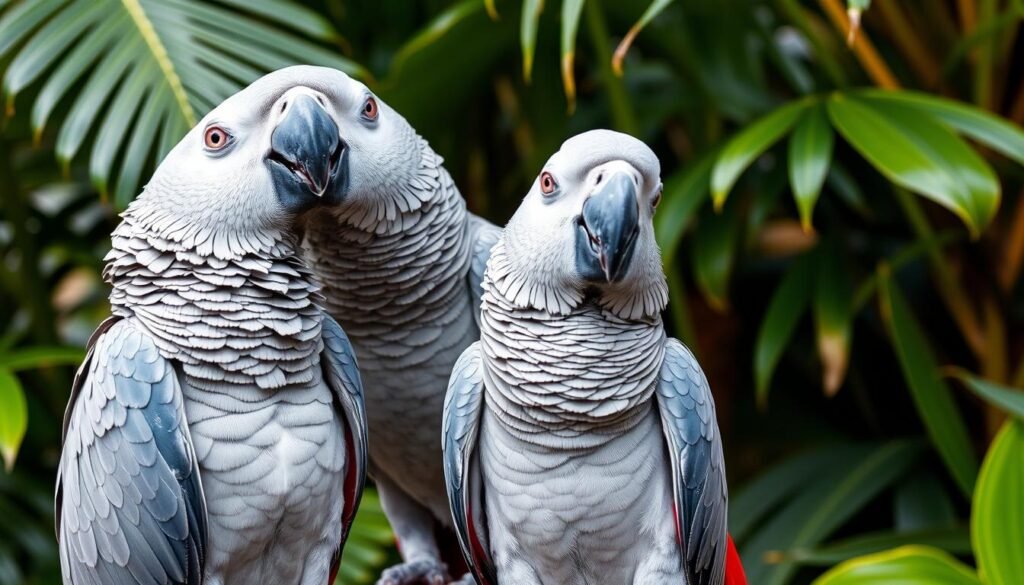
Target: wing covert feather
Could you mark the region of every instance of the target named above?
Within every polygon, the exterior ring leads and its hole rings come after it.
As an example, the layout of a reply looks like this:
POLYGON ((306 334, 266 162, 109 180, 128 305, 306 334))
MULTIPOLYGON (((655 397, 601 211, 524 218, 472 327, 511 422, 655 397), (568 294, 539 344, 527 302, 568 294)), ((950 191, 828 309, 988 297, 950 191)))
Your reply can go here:
POLYGON ((724 578, 727 528, 727 504, 728 498, 721 438, 718 427, 713 398, 705 376, 692 353, 677 339, 668 339, 657 391, 657 398, 671 462, 677 531, 688 576, 687 582, 693 585, 720 585, 724 578))

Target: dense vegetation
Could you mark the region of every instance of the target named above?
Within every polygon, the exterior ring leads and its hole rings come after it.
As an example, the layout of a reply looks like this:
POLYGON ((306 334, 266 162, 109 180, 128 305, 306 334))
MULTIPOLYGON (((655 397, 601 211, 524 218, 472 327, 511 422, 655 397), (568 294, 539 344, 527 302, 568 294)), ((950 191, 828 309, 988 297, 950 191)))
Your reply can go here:
MULTIPOLYGON (((339 67, 362 79, 401 113, 443 154, 472 209, 502 224, 547 158, 567 136, 589 128, 610 127, 640 136, 661 155, 666 188, 656 225, 672 289, 670 328, 696 350, 712 382, 725 439, 732 497, 730 523, 753 583, 875 583, 882 574, 948 583, 1016 584, 1024 573, 1024 424, 1024 340, 1021 274, 1024 249, 1024 37, 1020 36, 1024 2, 1008 0, 850 0, 863 26, 850 33, 847 5, 839 0, 589 1, 387 1, 0 0, 0 69, 6 109, 0 137, 0 446, 7 470, 0 473, 0 583, 58 582, 51 502, 63 410, 74 369, 90 331, 109 312, 100 272, 117 212, 131 200, 165 151, 209 108, 267 70, 302 61, 339 67)), ((362 583, 395 552, 373 492, 367 496, 345 558, 342 580, 362 583)))

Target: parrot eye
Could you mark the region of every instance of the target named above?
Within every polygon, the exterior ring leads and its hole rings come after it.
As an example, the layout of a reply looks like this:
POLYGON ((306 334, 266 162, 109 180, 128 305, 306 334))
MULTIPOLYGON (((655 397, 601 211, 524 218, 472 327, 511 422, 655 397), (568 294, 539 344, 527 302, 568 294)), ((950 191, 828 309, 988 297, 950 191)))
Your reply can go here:
POLYGON ((230 134, 220 126, 212 125, 206 129, 204 136, 204 144, 207 149, 213 151, 218 151, 224 148, 230 141, 230 134))
POLYGON ((663 189, 663 187, 660 187, 652 202, 652 206, 656 209, 662 199, 663 189))
POLYGON ((551 195, 557 188, 557 183, 554 178, 549 172, 546 171, 541 174, 540 183, 541 192, 545 195, 551 195))
POLYGON ((365 118, 370 121, 375 121, 379 114, 379 107, 374 97, 368 97, 362 109, 362 113, 365 118))

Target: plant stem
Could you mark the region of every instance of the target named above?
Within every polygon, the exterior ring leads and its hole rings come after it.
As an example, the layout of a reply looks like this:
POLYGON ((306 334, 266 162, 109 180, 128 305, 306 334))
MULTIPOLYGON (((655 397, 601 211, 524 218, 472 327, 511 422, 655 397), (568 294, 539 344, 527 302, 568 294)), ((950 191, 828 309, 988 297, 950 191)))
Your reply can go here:
POLYGON ((600 77, 606 88, 610 105, 613 122, 616 128, 621 131, 632 135, 637 136, 639 131, 634 112, 622 78, 615 74, 612 68, 612 60, 613 56, 608 36, 608 30, 603 11, 598 0, 590 0, 585 3, 585 8, 589 37, 600 66, 600 77))
MULTIPOLYGON (((940 295, 958 326, 965 340, 980 363, 985 361, 986 339, 978 318, 966 295, 953 274, 938 247, 927 246, 926 252, 940 295)), ((916 197, 903 188, 894 187, 897 201, 903 210, 916 237, 926 242, 934 241, 935 235, 916 197)))
POLYGON ((940 65, 932 57, 928 49, 916 32, 920 29, 913 26, 908 20, 898 0, 880 0, 876 4, 891 34, 891 39, 926 86, 933 87, 939 79, 941 74, 940 65))
POLYGON ((812 23, 812 17, 814 21, 821 21, 795 0, 778 0, 777 5, 780 11, 787 16, 794 26, 809 40, 823 70, 837 88, 845 88, 848 84, 845 74, 823 37, 819 32, 824 30, 828 27, 823 22, 812 23))
MULTIPOLYGON (((897 89, 901 86, 898 81, 879 54, 867 36, 866 31, 862 29, 856 36, 853 43, 853 52, 871 79, 877 86, 887 89, 897 89)), ((849 20, 845 11, 839 0, 819 0, 820 5, 835 27, 844 37, 848 35, 850 28, 849 20)))
MULTIPOLYGON (((981 42, 977 50, 974 68, 974 81, 973 90, 975 103, 985 109, 992 109, 993 103, 993 76, 995 60, 995 49, 996 37, 993 35, 981 42)), ((996 9, 996 0, 979 0, 978 9, 978 21, 982 27, 987 24, 995 17, 996 9)))

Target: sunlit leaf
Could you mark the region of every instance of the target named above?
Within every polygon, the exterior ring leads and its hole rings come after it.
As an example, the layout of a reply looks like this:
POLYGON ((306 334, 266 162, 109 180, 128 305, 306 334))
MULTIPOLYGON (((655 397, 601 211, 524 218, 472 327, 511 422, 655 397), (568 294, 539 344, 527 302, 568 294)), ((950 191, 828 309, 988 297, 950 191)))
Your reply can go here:
POLYGON ((814 585, 981 585, 977 576, 965 565, 946 552, 934 548, 922 546, 905 546, 896 549, 850 560, 836 567, 814 581, 814 585))
POLYGON ((1024 391, 994 383, 976 376, 965 370, 957 368, 953 371, 953 375, 962 381, 968 389, 990 404, 1024 421, 1024 391))
POLYGON ((828 240, 821 248, 816 256, 814 295, 814 311, 817 346, 822 365, 823 387, 827 395, 832 396, 838 391, 844 379, 848 365, 853 324, 853 287, 849 274, 849 268, 843 261, 839 248, 833 240, 828 240))
POLYGON ((893 280, 884 276, 879 279, 879 302, 882 316, 889 330, 904 377, 918 411, 933 443, 957 484, 968 498, 972 494, 977 477, 978 463, 969 438, 965 424, 948 386, 943 378, 926 336, 893 280))
POLYGON ((822 566, 831 566, 858 557, 888 550, 897 547, 914 544, 934 547, 952 554, 965 556, 971 554, 970 532, 965 525, 947 528, 900 532, 892 531, 862 534, 811 549, 797 549, 786 551, 781 559, 803 565, 822 566))
POLYGON ((719 155, 713 169, 711 181, 712 198, 717 209, 722 207, 731 188, 745 169, 768 148, 782 137, 798 121, 802 114, 813 102, 801 100, 783 106, 752 124, 732 138, 726 145, 719 155))
POLYGON ((673 0, 652 0, 638 22, 634 24, 617 47, 614 53, 612 63, 612 67, 616 74, 621 76, 623 72, 622 64, 626 55, 637 36, 647 25, 652 20, 666 8, 671 4, 673 0))
POLYGON ((789 342, 796 327, 807 308, 811 299, 813 266, 812 255, 806 254, 796 260, 789 268, 772 297, 760 326, 754 350, 754 370, 757 401, 762 408, 766 406, 772 374, 789 342))
POLYGON ((152 151, 158 159, 207 111, 264 72, 298 63, 331 66, 361 77, 366 73, 361 67, 309 39, 329 41, 339 38, 327 21, 313 11, 290 1, 276 0, 256 6, 241 0, 202 2, 194 0, 75 0, 18 3, 0 15, 0 62, 11 59, 3 73, 3 87, 9 102, 35 84, 42 85, 30 116, 38 138, 62 103, 69 109, 59 128, 56 145, 57 158, 66 166, 83 150, 90 150, 90 171, 94 182, 102 191, 115 190, 118 203, 125 204, 135 194, 152 151))
POLYGON ((539 20, 544 7, 544 0, 523 0, 521 19, 520 39, 523 59, 523 77, 528 84, 531 80, 532 72, 537 39, 539 20))
POLYGON ((921 194, 948 208, 960 217, 975 237, 987 226, 997 209, 1000 196, 1000 185, 992 170, 982 158, 945 126, 913 108, 836 94, 828 101, 828 111, 834 125, 848 142, 878 170, 896 184, 921 194))
POLYGON ((1024 130, 1010 122, 979 108, 944 98, 910 91, 864 90, 856 94, 871 100, 897 103, 919 109, 938 119, 968 137, 997 151, 1020 164, 1024 164, 1024 130))
POLYGON ((0 367, 0 455, 8 472, 12 469, 27 428, 28 416, 27 406, 20 381, 10 370, 0 367))
POLYGON ((709 153, 680 172, 674 175, 665 182, 662 199, 654 218, 654 223, 657 242, 662 252, 664 264, 669 265, 674 263, 675 253, 693 216, 707 195, 714 155, 709 153))
POLYGON ((789 143, 789 174, 795 201, 800 215, 801 223, 805 231, 811 231, 813 210, 827 176, 831 160, 834 141, 834 135, 823 104, 816 104, 805 111, 794 131, 789 143))
POLYGON ((1012 419, 1006 422, 990 447, 983 464, 973 501, 972 518, 972 540, 982 580, 989 585, 1009 585, 1018 583, 1024 572, 1024 557, 1020 554, 1024 547, 1024 505, 1021 498, 1024 493, 1024 422, 1012 419))
POLYGON ((570 113, 575 109, 576 93, 574 66, 575 49, 578 26, 585 0, 563 0, 562 7, 561 32, 561 66, 563 86, 569 106, 570 113))

